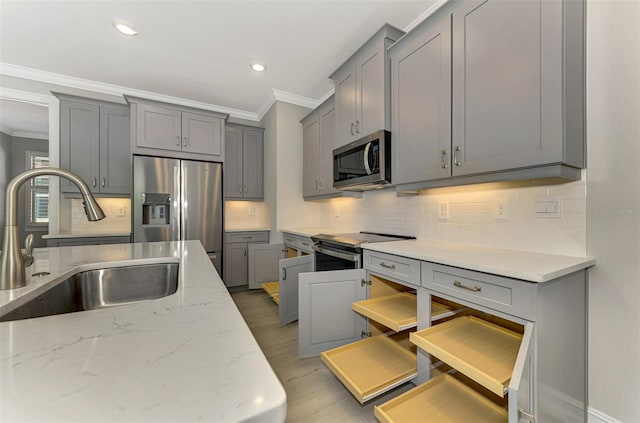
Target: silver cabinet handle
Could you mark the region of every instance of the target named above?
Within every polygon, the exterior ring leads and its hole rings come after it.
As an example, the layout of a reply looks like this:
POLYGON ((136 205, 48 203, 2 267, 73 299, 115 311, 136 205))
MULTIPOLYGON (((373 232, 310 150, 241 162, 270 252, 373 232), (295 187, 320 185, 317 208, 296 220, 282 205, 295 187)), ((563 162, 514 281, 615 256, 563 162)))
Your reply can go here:
POLYGON ((247 256, 247 249, 244 249, 243 254, 245 256, 247 256))
POLYGON ((460 146, 456 146, 454 154, 454 164, 457 166, 461 166, 461 163, 459 159, 458 154, 461 150, 460 146))
POLYGON ((176 146, 179 146, 180 144, 180 136, 176 136, 176 146))
POLYGON ((105 187, 106 183, 106 179, 105 181, 106 178, 103 177, 102 180, 102 187, 105 187))
POLYGON ((317 189, 322 190, 323 188, 322 180, 319 180, 318 183, 319 188, 317 189))
POLYGON ((310 246, 310 244, 306 242, 301 242, 301 245, 308 247, 310 246))
POLYGON ((448 165, 446 162, 447 155, 448 153, 447 149, 443 149, 441 152, 441 166, 443 169, 447 169, 448 165))
POLYGON ((357 119, 356 121, 356 127, 355 125, 356 133, 359 134, 360 132, 360 123, 357 119))
POLYGON ((185 135, 184 140, 184 144, 183 144, 186 148, 188 140, 188 139, 185 135))
POLYGON ((392 264, 393 265, 389 265, 384 262, 380 262, 380 266, 385 268, 395 270, 396 268, 396 266, 392 264))
POLYGON ((246 239, 251 239, 254 237, 252 236, 244 236, 241 238, 246 239))
POLYGON ((459 288, 465 289, 474 292, 479 292, 481 291, 481 287, 476 286, 470 287, 463 284, 459 281, 455 280, 457 281, 454 281, 453 285, 459 288))
POLYGON ((248 188, 245 184, 244 189, 244 193, 247 194, 248 192, 248 188))
POLYGON ((350 126, 351 131, 350 129, 350 131, 352 136, 355 135, 354 128, 355 127, 354 123, 351 123, 350 126))
POLYGON ((287 279, 287 275, 286 268, 282 268, 283 272, 283 276, 282 280, 286 280, 287 279))
POLYGON ((95 177, 93 177, 92 186, 95 187, 97 186, 97 178, 95 177))
POLYGON ((318 180, 315 180, 315 190, 318 190, 318 180))

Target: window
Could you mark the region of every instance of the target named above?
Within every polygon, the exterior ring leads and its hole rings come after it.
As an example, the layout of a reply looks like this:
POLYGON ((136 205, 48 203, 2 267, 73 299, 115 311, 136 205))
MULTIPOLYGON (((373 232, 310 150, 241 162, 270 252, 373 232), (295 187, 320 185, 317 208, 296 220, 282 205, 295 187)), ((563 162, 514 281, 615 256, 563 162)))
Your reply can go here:
MULTIPOLYGON (((38 226, 47 225, 49 221, 49 176, 41 176, 30 179, 29 188, 27 195, 27 208, 29 211, 28 215, 29 221, 26 225, 33 226, 38 226)), ((40 152, 26 151, 27 170, 49 166, 49 160, 48 153, 44 152, 40 152)))

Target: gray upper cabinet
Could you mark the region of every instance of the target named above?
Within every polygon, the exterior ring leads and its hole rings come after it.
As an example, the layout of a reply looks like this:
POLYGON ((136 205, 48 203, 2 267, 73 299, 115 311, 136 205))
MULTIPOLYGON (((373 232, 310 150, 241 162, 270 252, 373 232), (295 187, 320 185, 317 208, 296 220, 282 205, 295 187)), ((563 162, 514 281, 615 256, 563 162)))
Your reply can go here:
POLYGON ((303 127, 303 195, 305 200, 323 199, 343 196, 360 197, 362 193, 341 191, 333 188, 333 150, 334 146, 336 114, 333 95, 300 121, 303 127))
MULTIPOLYGON (((88 185, 94 194, 130 195, 131 187, 130 115, 128 106, 60 94, 55 94, 60 100, 60 167, 78 174, 88 185)), ((62 193, 79 193, 78 189, 68 181, 61 181, 60 188, 62 193)))
POLYGON ((584 113, 584 3, 568 1, 539 1, 522 2, 470 1, 448 3, 390 48, 392 84, 393 181, 404 189, 411 189, 491 181, 555 177, 571 180, 580 178, 580 168, 585 167, 584 113))
POLYGON ((375 34, 337 70, 330 77, 335 83, 336 135, 334 148, 342 146, 380 129, 390 129, 390 111, 389 62, 387 52, 387 48, 405 33, 400 30, 386 24, 375 34))
POLYGON ((214 161, 223 162, 225 157, 224 140, 225 121, 228 116, 224 114, 161 103, 125 96, 131 105, 133 123, 131 126, 132 146, 135 153, 146 154, 155 154, 185 159, 214 161))
POLYGON ((255 127, 228 124, 225 129, 225 144, 226 156, 225 169, 225 199, 252 200, 262 200, 264 196, 263 191, 263 135, 264 129, 255 127))

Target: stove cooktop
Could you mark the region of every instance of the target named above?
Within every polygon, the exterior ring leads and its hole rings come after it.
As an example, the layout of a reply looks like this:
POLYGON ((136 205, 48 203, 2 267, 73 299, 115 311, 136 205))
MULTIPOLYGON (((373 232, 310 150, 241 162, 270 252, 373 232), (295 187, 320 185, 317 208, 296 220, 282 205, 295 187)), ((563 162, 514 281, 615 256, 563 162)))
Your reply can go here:
POLYGON ((378 242, 396 241, 404 239, 415 239, 415 237, 409 236, 396 235, 367 232, 360 232, 358 233, 348 233, 331 235, 325 234, 320 234, 312 236, 311 238, 315 243, 322 244, 324 243, 344 246, 356 248, 365 243, 378 242))

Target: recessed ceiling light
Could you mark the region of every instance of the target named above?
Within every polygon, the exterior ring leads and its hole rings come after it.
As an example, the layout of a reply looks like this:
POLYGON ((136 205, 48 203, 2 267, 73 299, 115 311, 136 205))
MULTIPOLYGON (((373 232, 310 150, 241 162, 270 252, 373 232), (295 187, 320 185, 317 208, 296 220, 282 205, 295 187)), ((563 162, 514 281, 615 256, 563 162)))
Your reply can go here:
POLYGON ((251 62, 250 66, 251 68, 252 69, 257 72, 261 72, 265 71, 267 66, 264 63, 260 62, 251 62))
POLYGON ((124 23, 118 22, 113 22, 113 26, 121 33, 125 35, 132 36, 134 36, 138 34, 138 32, 135 28, 130 25, 124 23))

